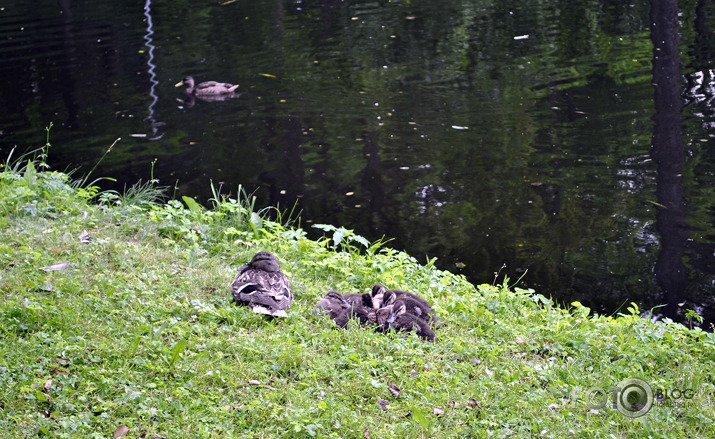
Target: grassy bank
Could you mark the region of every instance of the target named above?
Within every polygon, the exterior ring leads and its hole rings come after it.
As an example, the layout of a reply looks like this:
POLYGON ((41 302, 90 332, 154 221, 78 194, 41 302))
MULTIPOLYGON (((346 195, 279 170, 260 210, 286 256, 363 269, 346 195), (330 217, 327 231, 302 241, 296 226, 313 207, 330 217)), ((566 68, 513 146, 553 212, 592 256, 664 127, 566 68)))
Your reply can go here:
POLYGON ((265 220, 251 208, 250 198, 217 199, 208 211, 189 199, 153 205, 145 196, 148 186, 126 197, 73 183, 67 175, 41 170, 42 160, 6 163, 0 175, 0 291, 0 436, 11 438, 35 437, 104 438, 122 434, 132 438, 335 437, 352 438, 553 437, 710 437, 714 421, 715 336, 668 321, 655 323, 639 318, 636 307, 617 317, 592 316, 582 305, 559 308, 543 295, 503 285, 473 285, 460 277, 423 264, 378 242, 372 244, 344 229, 327 226, 324 240, 308 240, 303 229, 265 220), (416 292, 432 301, 442 321, 435 344, 394 334, 380 334, 354 326, 340 331, 327 318, 310 313, 315 302, 331 288, 344 292, 368 291, 375 282, 416 292), (228 286, 237 269, 259 250, 276 252, 297 296, 287 319, 272 319, 229 304, 228 286), (647 414, 633 419, 612 406, 611 399, 621 394, 612 389, 628 377, 639 377, 666 396, 655 402, 647 414))

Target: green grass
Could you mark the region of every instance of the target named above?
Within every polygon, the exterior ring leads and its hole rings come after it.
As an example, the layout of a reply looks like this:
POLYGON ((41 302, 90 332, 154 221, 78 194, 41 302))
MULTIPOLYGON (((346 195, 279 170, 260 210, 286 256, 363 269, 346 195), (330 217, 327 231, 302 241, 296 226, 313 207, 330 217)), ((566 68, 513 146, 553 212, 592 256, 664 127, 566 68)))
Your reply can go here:
POLYGON ((153 204, 153 185, 137 186, 129 198, 73 184, 68 175, 41 170, 42 160, 24 160, 5 164, 0 175, 0 289, 3 298, 0 307, 0 437, 107 438, 125 424, 130 438, 261 438, 308 437, 377 438, 548 437, 553 438, 710 437, 715 416, 713 404, 715 336, 668 321, 655 323, 639 318, 637 306, 618 317, 595 316, 577 303, 565 309, 537 293, 503 285, 472 285, 463 278, 424 264, 379 242, 371 243, 341 227, 321 226, 327 237, 312 242, 300 228, 272 222, 253 210, 251 198, 239 190, 240 199, 214 199, 211 211, 188 199, 153 204), (425 343, 413 335, 381 334, 355 326, 339 331, 327 318, 312 314, 313 305, 331 288, 344 292, 368 291, 375 282, 412 291, 430 299, 444 324, 436 329, 437 343, 425 343), (297 296, 287 319, 273 320, 230 304, 229 285, 238 268, 260 249, 276 252, 297 296), (609 404, 595 408, 600 400, 587 389, 609 389, 628 377, 642 378, 654 388, 667 391, 693 389, 692 398, 669 398, 638 419, 627 418, 609 404), (41 270, 59 262, 70 262, 64 270, 41 270), (385 411, 377 405, 378 398, 390 402, 385 411), (389 388, 392 383, 401 390, 396 398, 389 388), (92 240, 80 242, 84 231, 92 240))

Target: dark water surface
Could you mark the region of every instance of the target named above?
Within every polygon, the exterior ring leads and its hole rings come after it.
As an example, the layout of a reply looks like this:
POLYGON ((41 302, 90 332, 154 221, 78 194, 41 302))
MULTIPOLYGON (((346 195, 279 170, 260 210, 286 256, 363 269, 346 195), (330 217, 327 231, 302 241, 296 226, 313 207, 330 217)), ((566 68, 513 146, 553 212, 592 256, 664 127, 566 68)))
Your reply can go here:
POLYGON ((22 149, 44 145, 45 127, 52 122, 50 159, 55 168, 88 172, 117 138, 121 138, 92 174, 117 178, 117 183, 102 182, 105 188, 120 188, 153 175, 165 184, 205 202, 211 195, 211 182, 234 195, 239 185, 257 194, 260 205, 289 208, 297 201, 303 224, 328 223, 350 228, 370 239, 393 237, 392 245, 420 258, 437 257, 439 267, 465 274, 476 283, 493 283, 495 270, 526 286, 566 303, 576 300, 608 314, 631 302, 676 316, 691 308, 715 322, 715 199, 714 112, 715 5, 706 1, 662 1, 529 0, 353 1, 136 1, 116 0, 47 2, 3 0, 0 10, 0 150, 4 158, 15 144, 22 149), (173 85, 184 77, 241 83, 239 98, 217 102, 190 101, 173 85))

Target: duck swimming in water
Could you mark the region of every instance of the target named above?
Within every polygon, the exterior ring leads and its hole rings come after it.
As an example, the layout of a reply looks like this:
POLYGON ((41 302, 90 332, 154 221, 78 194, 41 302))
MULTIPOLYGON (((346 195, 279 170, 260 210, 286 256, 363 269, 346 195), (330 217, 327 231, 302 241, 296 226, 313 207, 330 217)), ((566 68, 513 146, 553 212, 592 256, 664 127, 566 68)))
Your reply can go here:
POLYGON ((287 278, 280 270, 280 266, 277 258, 273 253, 262 251, 255 254, 250 263, 242 267, 232 283, 231 288, 233 299, 237 304, 252 307, 254 312, 279 317, 287 317, 286 309, 290 306, 294 296, 289 287, 287 278))
POLYGON ((238 84, 224 83, 213 81, 207 81, 195 84, 194 78, 190 76, 186 76, 179 83, 175 84, 175 88, 186 84, 187 88, 184 90, 187 94, 205 98, 216 96, 233 94, 239 86, 238 84))

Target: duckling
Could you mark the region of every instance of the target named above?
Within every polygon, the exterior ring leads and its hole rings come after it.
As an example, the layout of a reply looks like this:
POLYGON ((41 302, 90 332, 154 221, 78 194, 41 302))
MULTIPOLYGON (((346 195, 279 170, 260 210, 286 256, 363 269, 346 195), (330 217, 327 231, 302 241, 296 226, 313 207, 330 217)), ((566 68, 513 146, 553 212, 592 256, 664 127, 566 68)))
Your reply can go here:
POLYGON ((353 305, 372 308, 372 296, 368 293, 349 293, 344 295, 345 300, 349 302, 352 306, 353 305))
POLYGON ((190 76, 185 76, 183 80, 175 84, 175 88, 186 84, 187 88, 185 90, 186 94, 203 97, 232 94, 239 86, 238 84, 224 83, 213 81, 208 81, 202 82, 195 86, 194 78, 190 76))
POLYGON ((319 301, 315 307, 318 310, 326 310, 330 311, 341 308, 346 309, 352 305, 347 301, 346 301, 343 295, 335 290, 331 290, 324 296, 319 301))
POLYGON ((378 331, 385 332, 389 329, 389 325, 388 320, 392 317, 394 310, 394 305, 388 305, 375 310, 374 313, 375 317, 374 317, 377 328, 378 331))
POLYGON ((376 317, 374 309, 357 304, 353 304, 349 312, 350 317, 356 319, 360 322, 361 326, 369 326, 373 325, 376 321, 376 317))
POLYGON ((354 304, 358 304, 364 307, 375 309, 378 309, 383 306, 383 296, 385 292, 385 287, 379 284, 375 284, 372 288, 371 292, 367 293, 353 293, 345 295, 345 299, 354 304))
POLYGON ((383 331, 390 328, 399 331, 415 331, 419 337, 429 341, 434 341, 435 335, 428 323, 419 317, 407 312, 405 303, 399 299, 392 305, 393 309, 391 315, 386 319, 387 328, 383 327, 383 331))
POLYGON ((350 317, 359 320, 362 326, 370 325, 375 322, 374 311, 372 308, 372 299, 370 293, 350 293, 344 295, 344 299, 350 304, 350 309, 348 313, 350 317))
POLYGON ((427 321, 427 322, 431 323, 436 321, 435 315, 433 310, 428 302, 415 294, 399 290, 387 290, 383 296, 383 305, 390 305, 400 301, 404 302, 407 312, 427 321))
POLYGON ((349 312, 351 308, 351 304, 344 299, 343 295, 336 291, 331 290, 321 299, 315 307, 316 311, 327 311, 330 317, 339 327, 344 328, 347 324, 350 317, 349 312))
POLYGON ((370 294, 371 296, 372 307, 375 309, 381 308, 384 304, 384 295, 386 291, 385 287, 380 284, 375 284, 372 289, 370 294))
POLYGON ((431 309, 431 304, 426 300, 420 296, 416 294, 401 290, 397 289, 393 289, 383 292, 383 304, 391 304, 395 301, 402 298, 407 297, 418 302, 423 307, 431 309))
POLYGON ((240 268, 240 271, 233 281, 231 288, 234 301, 240 305, 252 306, 254 312, 280 317, 287 317, 286 309, 290 306, 294 296, 290 289, 287 278, 280 270, 280 266, 277 258, 273 253, 262 251, 254 255, 250 263, 240 268))

